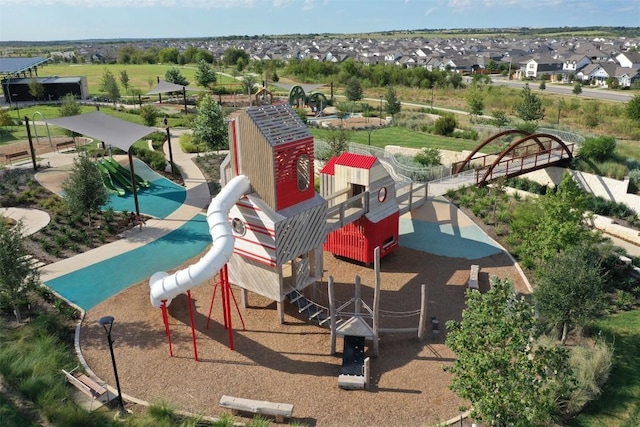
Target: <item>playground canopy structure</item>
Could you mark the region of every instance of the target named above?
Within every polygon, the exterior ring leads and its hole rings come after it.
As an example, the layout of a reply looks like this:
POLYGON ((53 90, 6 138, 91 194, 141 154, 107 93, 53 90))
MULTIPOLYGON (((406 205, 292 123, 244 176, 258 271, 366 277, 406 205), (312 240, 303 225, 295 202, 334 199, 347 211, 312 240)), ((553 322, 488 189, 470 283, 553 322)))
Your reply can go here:
POLYGON ((103 113, 97 111, 91 113, 53 119, 45 119, 46 123, 58 126, 101 141, 105 144, 122 149, 128 153, 135 206, 137 216, 140 212, 136 188, 136 181, 132 154, 130 148, 136 141, 155 131, 155 128, 140 125, 112 117, 103 113))

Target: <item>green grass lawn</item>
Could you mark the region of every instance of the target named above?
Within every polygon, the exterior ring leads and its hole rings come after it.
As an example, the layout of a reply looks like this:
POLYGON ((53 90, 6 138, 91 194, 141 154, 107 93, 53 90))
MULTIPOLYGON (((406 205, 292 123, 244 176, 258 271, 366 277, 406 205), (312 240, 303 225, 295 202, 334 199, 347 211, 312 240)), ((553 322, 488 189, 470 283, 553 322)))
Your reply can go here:
POLYGON ((609 380, 604 389, 601 397, 587 408, 571 425, 575 427, 636 427, 640 425, 640 310, 635 310, 604 317, 595 321, 594 330, 601 330, 615 349, 614 356, 614 365, 609 380))

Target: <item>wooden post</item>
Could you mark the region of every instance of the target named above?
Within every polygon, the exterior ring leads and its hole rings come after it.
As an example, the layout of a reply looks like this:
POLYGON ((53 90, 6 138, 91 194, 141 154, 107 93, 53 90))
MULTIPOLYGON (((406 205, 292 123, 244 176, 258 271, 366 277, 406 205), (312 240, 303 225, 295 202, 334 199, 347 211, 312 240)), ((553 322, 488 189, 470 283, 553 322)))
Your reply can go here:
POLYGON ((28 116, 24 116, 25 120, 26 128, 28 139, 29 144, 32 163, 34 171, 37 171, 37 166, 35 152, 33 145, 31 133, 29 125, 29 120, 28 116))
POLYGON ((137 184, 135 178, 135 174, 134 170, 132 152, 131 146, 128 151, 129 164, 130 168, 130 173, 132 186, 132 190, 134 198, 134 201, 137 218, 140 219, 140 212, 139 203, 137 195, 137 184))
POLYGON ((425 324, 427 316, 427 305, 428 301, 427 296, 427 288, 426 284, 421 284, 421 307, 419 320, 418 331, 418 337, 420 341, 424 341, 425 328, 425 324))

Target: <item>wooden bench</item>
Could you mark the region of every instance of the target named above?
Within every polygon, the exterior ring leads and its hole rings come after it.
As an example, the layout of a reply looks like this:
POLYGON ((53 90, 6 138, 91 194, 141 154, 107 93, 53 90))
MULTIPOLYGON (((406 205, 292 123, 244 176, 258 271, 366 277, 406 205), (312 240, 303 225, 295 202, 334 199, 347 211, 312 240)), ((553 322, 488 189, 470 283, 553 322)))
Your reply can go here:
POLYGON ((76 371, 77 368, 75 368, 69 372, 63 369, 61 370, 65 375, 67 381, 86 394, 92 398, 92 402, 101 398, 106 395, 107 401, 109 400, 109 392, 106 384, 101 385, 80 371, 76 371))
POLYGON ((479 265, 471 265, 470 273, 470 277, 468 283, 468 288, 471 289, 479 290, 479 285, 478 280, 479 272, 480 268, 479 265))
POLYGON ((75 141, 71 140, 70 141, 66 141, 60 142, 55 144, 56 150, 56 151, 60 151, 61 148, 69 147, 70 146, 74 146, 75 148, 75 141))
POLYGON ((28 151, 20 151, 20 152, 4 154, 5 157, 9 163, 10 164, 13 159, 15 159, 26 158, 30 156, 28 151))
POLYGON ((235 397, 223 395, 220 400, 219 405, 224 408, 231 410, 234 415, 239 411, 247 412, 257 414, 275 416, 275 421, 279 423, 283 422, 285 417, 290 419, 294 408, 293 404, 269 402, 235 397))

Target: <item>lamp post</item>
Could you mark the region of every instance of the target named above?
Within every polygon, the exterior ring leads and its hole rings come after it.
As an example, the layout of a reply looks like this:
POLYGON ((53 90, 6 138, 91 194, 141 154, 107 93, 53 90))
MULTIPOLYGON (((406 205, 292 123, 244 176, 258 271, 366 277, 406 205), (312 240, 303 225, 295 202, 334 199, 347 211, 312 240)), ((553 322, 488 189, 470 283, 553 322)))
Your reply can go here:
POLYGON ((168 119, 166 115, 165 116, 162 123, 164 123, 167 135, 167 140, 169 151, 171 170, 172 176, 175 176, 174 168, 174 164, 172 152, 170 129, 168 125, 168 119))
POLYGON ((384 96, 380 95, 380 102, 379 111, 380 125, 382 125, 382 103, 383 97, 384 96))
POLYGON ((374 129, 374 127, 370 126, 369 125, 366 129, 368 133, 368 145, 371 146, 371 135, 374 129))
POLYGON ((116 384, 120 409, 120 415, 125 414, 124 404, 123 401, 122 396, 116 364, 113 348, 113 342, 111 335, 111 331, 114 321, 114 316, 106 316, 99 319, 99 324, 102 325, 105 330, 107 336, 112 362, 116 384))

